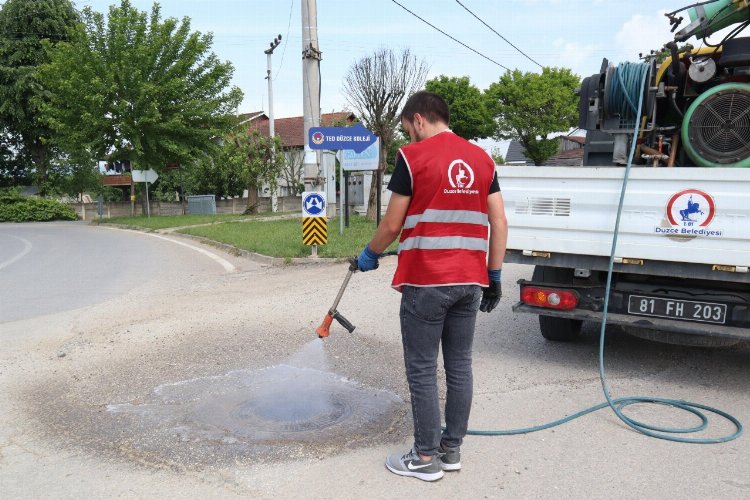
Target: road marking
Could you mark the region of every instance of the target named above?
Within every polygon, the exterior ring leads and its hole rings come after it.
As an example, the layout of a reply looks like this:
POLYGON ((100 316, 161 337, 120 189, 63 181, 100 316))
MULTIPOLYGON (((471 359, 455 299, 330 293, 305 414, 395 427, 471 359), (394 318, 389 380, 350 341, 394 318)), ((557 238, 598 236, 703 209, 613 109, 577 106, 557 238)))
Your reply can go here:
POLYGON ((30 252, 32 248, 32 243, 25 239, 14 235, 7 234, 5 235, 20 241, 24 244, 24 249, 20 253, 13 257, 1 263, 0 264, 0 270, 14 263, 22 258, 30 252))
POLYGON ((142 234, 174 243, 196 251, 210 258, 219 264, 229 273, 235 272, 236 270, 235 266, 225 259, 209 251, 199 247, 183 242, 152 233, 142 233, 142 234))
MULTIPOLYGON (((191 249, 204 255, 213 260, 224 268, 226 272, 231 273, 236 271, 236 267, 231 263, 225 259, 209 251, 199 247, 160 235, 138 231, 130 231, 135 233, 160 239, 191 249)), ((100 228, 118 231, 123 231, 123 229, 113 227, 101 226, 100 228)))

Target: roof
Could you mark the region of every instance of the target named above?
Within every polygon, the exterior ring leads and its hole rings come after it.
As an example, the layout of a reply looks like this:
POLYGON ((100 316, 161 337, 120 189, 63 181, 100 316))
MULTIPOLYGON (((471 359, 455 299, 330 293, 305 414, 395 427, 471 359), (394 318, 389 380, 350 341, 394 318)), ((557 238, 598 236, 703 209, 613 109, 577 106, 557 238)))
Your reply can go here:
POLYGON ((102 185, 107 186, 130 186, 132 183, 132 177, 129 175, 103 175, 101 177, 102 185))
POLYGON ((534 161, 525 156, 525 149, 519 141, 511 141, 508 148, 505 159, 505 163, 508 164, 534 165, 534 161))
POLYGON ((562 139, 565 140, 569 141, 574 142, 580 145, 585 145, 586 140, 586 136, 561 136, 562 139))
MULTIPOLYGON (((304 123, 302 115, 297 117, 274 119, 274 134, 280 138, 284 146, 303 148, 306 142, 304 135, 304 123)), ((333 126, 343 124, 349 124, 353 123, 355 119, 355 115, 350 112, 336 112, 336 113, 321 114, 321 126, 333 126)), ((248 131, 258 130, 262 135, 269 137, 269 120, 267 116, 263 115, 257 119, 253 119, 249 124, 248 131)))
POLYGON ((583 166, 584 148, 578 148, 560 152, 549 158, 544 164, 548 166, 583 166))
POLYGON ((244 123, 258 119, 264 117, 268 120, 268 116, 262 111, 257 111, 255 112, 245 113, 237 115, 239 120, 240 120, 240 124, 244 124, 244 123))

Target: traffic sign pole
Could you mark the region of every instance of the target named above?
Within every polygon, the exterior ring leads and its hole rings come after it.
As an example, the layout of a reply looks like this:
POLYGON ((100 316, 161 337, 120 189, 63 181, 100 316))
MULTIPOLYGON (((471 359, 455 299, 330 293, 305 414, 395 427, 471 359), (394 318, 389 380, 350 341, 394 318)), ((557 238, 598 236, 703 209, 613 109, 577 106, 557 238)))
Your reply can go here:
POLYGON ((345 185, 346 187, 344 176, 343 163, 340 159, 339 163, 340 167, 339 172, 339 203, 340 207, 339 214, 339 222, 340 236, 343 236, 344 228, 344 201, 345 185))
POLYGON ((149 198, 148 181, 145 182, 146 191, 147 211, 147 217, 150 218, 150 203, 149 198))

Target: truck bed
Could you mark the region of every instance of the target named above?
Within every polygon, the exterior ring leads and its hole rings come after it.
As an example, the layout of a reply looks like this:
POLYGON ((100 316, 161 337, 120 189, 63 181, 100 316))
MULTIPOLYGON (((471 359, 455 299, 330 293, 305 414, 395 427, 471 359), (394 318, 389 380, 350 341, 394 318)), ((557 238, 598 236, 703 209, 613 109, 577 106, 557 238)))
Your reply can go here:
MULTIPOLYGON (((629 177, 615 256, 628 262, 655 261, 726 266, 740 272, 750 266, 750 169, 712 168, 666 168, 632 167, 629 177)), ((546 253, 601 257, 609 257, 621 187, 625 169, 621 167, 549 167, 503 166, 498 171, 510 227, 508 249, 525 255, 544 258, 546 253)))

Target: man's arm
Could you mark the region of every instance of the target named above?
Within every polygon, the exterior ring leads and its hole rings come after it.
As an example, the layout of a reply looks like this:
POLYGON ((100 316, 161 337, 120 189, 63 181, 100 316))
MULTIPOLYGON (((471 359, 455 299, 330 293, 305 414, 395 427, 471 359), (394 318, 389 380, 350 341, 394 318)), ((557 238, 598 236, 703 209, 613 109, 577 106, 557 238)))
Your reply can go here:
POLYGON ((501 277, 501 270, 506 250, 508 227, 501 193, 497 191, 488 196, 488 215, 490 227, 488 270, 489 286, 483 289, 482 298, 479 309, 484 312, 490 313, 499 303, 502 296, 501 277))
POLYGON ((385 214, 379 225, 373 238, 368 245, 371 250, 377 254, 382 254, 399 235, 403 226, 407 211, 410 203, 411 197, 398 194, 392 192, 390 200, 385 214))
POLYGON ((488 196, 488 216, 490 228, 489 246, 488 269, 492 270, 501 269, 502 267, 507 245, 508 227, 502 195, 499 191, 488 196))

